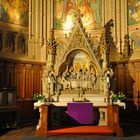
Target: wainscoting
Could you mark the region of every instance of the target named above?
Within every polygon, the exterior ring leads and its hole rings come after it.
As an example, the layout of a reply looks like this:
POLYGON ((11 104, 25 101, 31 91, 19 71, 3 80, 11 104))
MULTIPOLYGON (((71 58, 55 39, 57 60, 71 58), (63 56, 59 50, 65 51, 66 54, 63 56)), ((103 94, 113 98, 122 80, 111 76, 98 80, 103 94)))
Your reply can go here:
POLYGON ((42 84, 41 80, 42 70, 43 65, 46 65, 43 63, 19 61, 15 60, 5 59, 0 58, 0 87, 16 87, 16 107, 17 105, 19 109, 18 114, 18 126, 20 127, 34 123, 35 123, 36 117, 36 113, 34 110, 33 105, 34 101, 33 100, 33 94, 36 92, 41 92, 42 90, 42 84))
POLYGON ((134 109, 138 110, 140 107, 140 60, 132 60, 130 61, 121 61, 113 63, 112 64, 115 73, 112 79, 113 84, 112 85, 112 89, 116 89, 118 92, 121 91, 125 93, 127 97, 126 105, 126 109, 131 110, 131 109, 134 110, 134 109))

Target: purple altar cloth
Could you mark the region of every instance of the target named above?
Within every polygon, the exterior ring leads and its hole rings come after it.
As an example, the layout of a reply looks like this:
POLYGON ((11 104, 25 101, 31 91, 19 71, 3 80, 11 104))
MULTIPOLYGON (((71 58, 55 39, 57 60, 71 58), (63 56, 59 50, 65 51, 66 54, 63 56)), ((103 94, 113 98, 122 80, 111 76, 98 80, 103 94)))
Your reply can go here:
POLYGON ((68 115, 76 121, 81 124, 93 124, 93 103, 87 102, 69 102, 71 103, 67 103, 67 111, 68 115))

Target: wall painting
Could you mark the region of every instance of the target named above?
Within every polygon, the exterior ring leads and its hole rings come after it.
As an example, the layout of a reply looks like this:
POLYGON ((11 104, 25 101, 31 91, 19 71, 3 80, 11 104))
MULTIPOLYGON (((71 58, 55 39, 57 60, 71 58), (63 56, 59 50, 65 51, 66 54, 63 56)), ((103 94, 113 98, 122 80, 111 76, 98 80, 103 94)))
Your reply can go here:
POLYGON ((86 29, 97 29, 101 28, 102 20, 102 0, 54 0, 54 28, 57 29, 69 29, 73 24, 73 11, 75 11, 80 10, 83 15, 83 19, 82 17, 83 23, 86 29))
POLYGON ((29 0, 0 0, 0 21, 6 22, 19 25, 24 26, 26 26, 27 28, 28 24, 28 16, 29 18, 28 14, 29 0))
POLYGON ((140 22, 140 0, 128 0, 128 23, 129 27, 130 25, 139 24, 140 22))
POLYGON ((140 36, 138 34, 134 39, 134 47, 136 48, 140 48, 140 36))

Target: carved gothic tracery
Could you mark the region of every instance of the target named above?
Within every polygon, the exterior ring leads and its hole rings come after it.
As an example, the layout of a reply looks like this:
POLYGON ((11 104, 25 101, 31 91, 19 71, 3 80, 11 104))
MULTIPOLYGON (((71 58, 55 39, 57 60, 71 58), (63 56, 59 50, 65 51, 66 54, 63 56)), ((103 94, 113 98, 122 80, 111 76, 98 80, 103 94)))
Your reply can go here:
POLYGON ((47 69, 52 70, 55 64, 56 59, 55 61, 56 57, 56 48, 58 44, 57 43, 54 37, 54 32, 52 29, 50 32, 50 38, 48 42, 47 43, 47 47, 48 53, 47 51, 48 59, 47 57, 48 65, 49 68, 47 69))

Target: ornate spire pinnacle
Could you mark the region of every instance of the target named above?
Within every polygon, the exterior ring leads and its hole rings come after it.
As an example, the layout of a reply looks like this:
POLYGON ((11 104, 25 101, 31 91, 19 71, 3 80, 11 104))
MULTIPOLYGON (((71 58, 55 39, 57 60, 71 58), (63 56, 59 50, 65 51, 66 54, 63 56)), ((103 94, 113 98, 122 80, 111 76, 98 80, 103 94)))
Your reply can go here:
POLYGON ((50 37, 48 42, 47 43, 47 51, 48 49, 47 54, 48 57, 47 58, 48 69, 51 70, 54 68, 55 60, 56 52, 56 48, 58 44, 57 43, 54 37, 54 31, 52 28, 50 31, 50 37))

